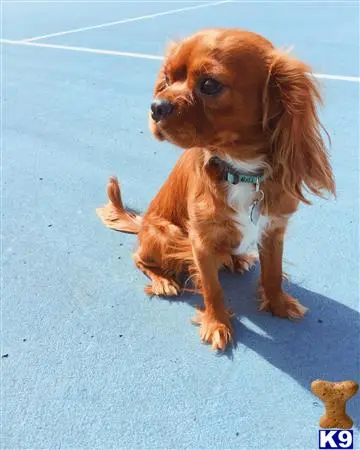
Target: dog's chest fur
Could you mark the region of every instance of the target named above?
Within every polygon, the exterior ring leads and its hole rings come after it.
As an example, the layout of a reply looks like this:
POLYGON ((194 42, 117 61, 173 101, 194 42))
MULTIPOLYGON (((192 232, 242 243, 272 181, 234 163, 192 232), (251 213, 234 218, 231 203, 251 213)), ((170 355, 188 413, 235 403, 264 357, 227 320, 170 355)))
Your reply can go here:
MULTIPOLYGON (((234 249, 233 254, 239 255, 247 252, 254 248, 260 242, 262 234, 269 224, 269 218, 261 215, 256 225, 249 219, 249 209, 254 197, 255 191, 254 185, 247 183, 238 183, 237 185, 228 185, 227 199, 229 206, 236 211, 233 218, 241 234, 242 238, 238 247, 234 249)), ((245 173, 255 173, 262 169, 262 165, 261 160, 255 160, 251 162, 242 162, 227 158, 227 161, 240 172, 245 173)))

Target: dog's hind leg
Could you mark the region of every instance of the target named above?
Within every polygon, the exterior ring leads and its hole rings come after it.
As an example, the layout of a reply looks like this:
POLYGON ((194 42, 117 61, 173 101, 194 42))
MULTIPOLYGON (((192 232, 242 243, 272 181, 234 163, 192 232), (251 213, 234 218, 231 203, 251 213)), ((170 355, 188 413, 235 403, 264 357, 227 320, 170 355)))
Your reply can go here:
POLYGON ((180 291, 180 287, 176 280, 174 275, 165 274, 161 269, 156 263, 151 261, 147 261, 140 257, 140 256, 137 252, 134 256, 135 263, 138 268, 151 280, 151 284, 147 285, 144 290, 147 295, 151 296, 155 295, 165 297, 170 297, 179 295, 180 291))
POLYGON ((140 245, 134 256, 134 260, 137 267, 151 280, 151 284, 145 287, 145 292, 149 295, 154 295, 168 297, 175 296, 180 293, 180 288, 178 280, 186 265, 186 260, 189 259, 188 249, 192 255, 188 239, 183 230, 166 219, 153 217, 148 221, 146 220, 138 236, 140 245))

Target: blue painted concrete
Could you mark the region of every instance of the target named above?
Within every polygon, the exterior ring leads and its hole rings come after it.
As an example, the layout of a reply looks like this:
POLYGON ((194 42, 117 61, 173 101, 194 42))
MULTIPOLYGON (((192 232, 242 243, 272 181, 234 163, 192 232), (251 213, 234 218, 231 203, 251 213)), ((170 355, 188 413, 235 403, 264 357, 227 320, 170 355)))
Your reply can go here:
MULTIPOLYGON (((221 448, 317 448, 317 425, 323 408, 308 389, 312 379, 359 379, 359 124, 359 84, 339 81, 322 82, 326 105, 321 115, 333 141, 331 153, 338 189, 338 200, 316 201, 312 207, 305 207, 293 218, 286 245, 286 268, 292 278, 288 287, 311 311, 301 323, 295 324, 258 313, 254 299, 258 269, 242 277, 222 274, 228 304, 236 311, 236 349, 219 358, 199 342, 197 330, 188 322, 200 297, 185 295, 177 302, 147 298, 142 291, 147 279, 136 270, 130 257, 137 238, 106 230, 95 215, 95 208, 104 202, 107 177, 116 173, 121 180, 126 203, 143 211, 172 168, 181 151, 168 144, 156 142, 147 130, 147 111, 159 62, 18 46, 3 46, 4 66, 3 202, 2 215, 3 234, 2 351, 2 376, 3 448, 86 448, 90 449, 221 448)), ((168 35, 182 35, 205 24, 236 25, 266 32, 280 44, 291 44, 319 68, 333 74, 356 75, 356 24, 354 7, 313 7, 308 30, 299 5, 226 5, 162 19, 79 34, 43 41, 62 44, 144 52, 159 53, 168 35), (246 7, 252 15, 235 14, 246 7), (287 18, 298 17, 289 27, 287 18)), ((50 5, 36 4, 34 11, 27 5, 13 3, 11 15, 5 15, 6 37, 15 39, 119 18, 112 13, 113 3, 86 8, 88 16, 82 16, 82 5, 56 4, 60 11, 49 19, 38 18, 50 5), (26 5, 28 14, 18 18, 26 5)), ((173 9, 171 4, 128 5, 136 15, 142 15, 152 8, 173 9)), ((360 396, 349 403, 349 413, 360 425, 360 396)))
MULTIPOLYGON (((48 42, 52 43, 156 54, 162 54, 165 46, 169 40, 183 37, 205 27, 221 26, 228 27, 239 27, 261 33, 277 45, 283 47, 295 46, 293 53, 313 65, 316 72, 358 76, 359 70, 359 60, 358 43, 360 39, 359 28, 359 8, 354 5, 341 2, 326 5, 318 3, 291 3, 273 2, 264 4, 254 3, 232 3, 165 16, 150 20, 124 24, 118 27, 103 28, 96 31, 91 30, 80 33, 50 38, 48 42)), ((172 3, 163 5, 164 10, 178 8, 172 3)), ((139 10, 138 15, 142 15, 139 10)))
POLYGON ((132 1, 109 2, 105 1, 81 1, 73 2, 61 1, 39 1, 41 2, 27 1, 22 2, 10 1, 4 2, 2 6, 3 12, 2 34, 3 38, 14 39, 25 39, 68 30, 80 28, 142 16, 154 14, 171 9, 176 9, 193 6, 199 4, 196 2, 183 2, 179 1, 169 2, 144 1, 140 2, 132 1))

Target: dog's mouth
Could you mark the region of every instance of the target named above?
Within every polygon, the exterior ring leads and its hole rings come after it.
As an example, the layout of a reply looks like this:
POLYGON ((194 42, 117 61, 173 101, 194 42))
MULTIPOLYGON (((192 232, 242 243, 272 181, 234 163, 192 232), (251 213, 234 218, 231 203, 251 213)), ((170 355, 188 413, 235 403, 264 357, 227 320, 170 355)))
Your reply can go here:
POLYGON ((165 139, 165 137, 161 131, 160 132, 159 128, 157 128, 156 133, 158 139, 163 140, 165 139))
POLYGON ((190 120, 183 114, 177 113, 161 119, 159 120, 154 120, 150 110, 149 119, 149 126, 150 130, 156 139, 163 141, 165 140, 179 147, 184 149, 193 147, 203 141, 202 134, 190 120))
MULTIPOLYGON (((179 146, 179 143, 175 137, 178 133, 170 131, 174 128, 169 125, 169 120, 166 118, 156 121, 152 117, 150 112, 149 121, 149 126, 150 130, 156 139, 161 141, 166 140, 179 146)), ((180 132, 180 128, 178 127, 178 132, 180 132)))
POLYGON ((166 138, 162 132, 157 128, 157 129, 154 134, 157 139, 161 141, 166 140, 166 138))
POLYGON ((165 140, 166 138, 163 133, 161 129, 160 130, 159 122, 155 122, 152 117, 150 111, 149 116, 149 128, 152 134, 153 134, 155 138, 161 141, 165 140))
POLYGON ((175 145, 179 145, 179 143, 175 141, 171 134, 168 130, 165 123, 165 120, 158 122, 154 122, 154 124, 153 133, 156 138, 163 141, 164 140, 168 141, 175 144, 175 145))

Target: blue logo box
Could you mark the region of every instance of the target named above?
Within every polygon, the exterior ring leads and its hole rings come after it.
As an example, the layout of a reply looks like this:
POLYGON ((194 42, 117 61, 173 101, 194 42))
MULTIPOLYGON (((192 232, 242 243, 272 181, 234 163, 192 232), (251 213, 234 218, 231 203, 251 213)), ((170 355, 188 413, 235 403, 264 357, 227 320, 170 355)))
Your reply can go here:
POLYGON ((353 449, 353 430, 329 430, 324 429, 319 431, 319 449, 353 449))

